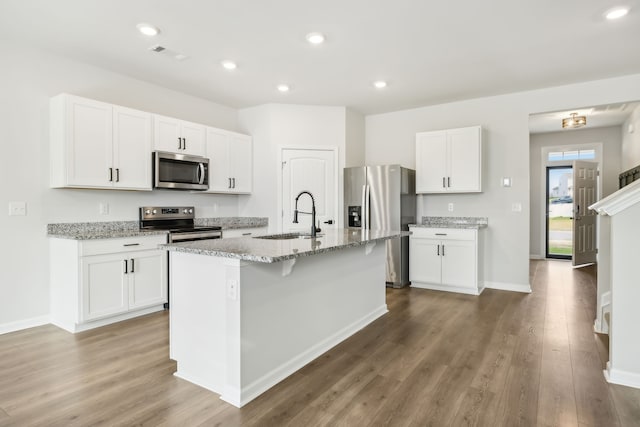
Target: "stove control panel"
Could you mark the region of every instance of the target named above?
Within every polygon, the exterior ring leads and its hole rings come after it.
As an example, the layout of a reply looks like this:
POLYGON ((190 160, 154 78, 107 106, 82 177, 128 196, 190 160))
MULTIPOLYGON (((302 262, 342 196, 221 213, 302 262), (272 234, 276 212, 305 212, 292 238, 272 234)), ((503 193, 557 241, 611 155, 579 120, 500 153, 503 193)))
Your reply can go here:
POLYGON ((195 208, 192 206, 182 207, 140 207, 140 220, 178 219, 191 219, 195 218, 195 208))

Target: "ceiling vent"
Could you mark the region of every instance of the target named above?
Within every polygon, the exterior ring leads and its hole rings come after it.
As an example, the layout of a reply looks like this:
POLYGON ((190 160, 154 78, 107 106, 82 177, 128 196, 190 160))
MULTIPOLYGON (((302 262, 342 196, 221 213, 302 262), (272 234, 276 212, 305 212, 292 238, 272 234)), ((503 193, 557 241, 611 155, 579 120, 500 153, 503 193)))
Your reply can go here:
POLYGON ((189 58, 188 56, 176 51, 172 50, 160 45, 154 45, 149 48, 150 52, 155 52, 167 57, 172 58, 177 61, 182 61, 189 58))

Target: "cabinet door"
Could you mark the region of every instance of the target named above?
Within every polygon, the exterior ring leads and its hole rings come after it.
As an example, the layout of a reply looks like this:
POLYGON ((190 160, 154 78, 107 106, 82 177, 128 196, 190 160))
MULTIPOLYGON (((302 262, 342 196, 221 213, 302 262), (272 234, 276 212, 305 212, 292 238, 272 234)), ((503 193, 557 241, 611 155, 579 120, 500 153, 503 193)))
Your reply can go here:
POLYGON ((420 282, 437 284, 441 284, 441 258, 439 254, 439 247, 440 241, 433 239, 410 238, 409 262, 410 278, 410 282, 420 282))
POLYGON ((125 272, 124 256, 117 254, 105 255, 89 256, 82 258, 82 285, 81 289, 82 295, 82 322, 101 318, 126 312, 128 310, 127 279, 125 272))
POLYGON ((183 139, 183 147, 180 152, 191 155, 201 156, 205 156, 205 152, 206 130, 205 126, 189 122, 181 121, 181 136, 183 139))
POLYGON ((154 127, 154 150, 178 153, 183 153, 180 130, 180 121, 176 119, 171 118, 158 115, 153 115, 154 127))
POLYGON ((231 192, 231 180, 228 147, 230 138, 228 133, 212 128, 207 128, 207 135, 206 155, 209 159, 209 188, 208 192, 231 192))
POLYGON ((476 248, 476 244, 475 240, 447 240, 442 242, 441 252, 442 256, 442 284, 451 286, 471 288, 477 289, 476 248))
POLYGON ((128 275, 129 283, 129 309, 132 310, 145 307, 162 304, 167 302, 167 255, 165 251, 152 250, 146 251, 133 252, 129 254, 129 271, 128 275))
POLYGON ((122 107, 114 107, 113 165, 115 169, 114 178, 114 187, 118 188, 142 190, 151 190, 152 181, 151 160, 151 114, 122 107))
POLYGON ((447 191, 446 185, 447 171, 446 157, 447 155, 447 139, 445 131, 437 131, 433 132, 425 132, 416 134, 416 193, 439 193, 447 191))
POLYGON ((67 185, 81 187, 108 188, 112 187, 112 181, 110 181, 110 169, 112 165, 112 134, 113 114, 111 105, 95 101, 69 96, 67 106, 67 114, 68 118, 67 127, 67 185))
POLYGON ((481 192, 481 127, 474 127, 455 129, 447 131, 448 152, 449 166, 449 175, 450 180, 448 190, 452 192, 481 192))
POLYGON ((239 193, 250 193, 252 190, 252 144, 251 137, 247 136, 239 136, 234 135, 230 139, 228 148, 232 182, 232 192, 239 193))

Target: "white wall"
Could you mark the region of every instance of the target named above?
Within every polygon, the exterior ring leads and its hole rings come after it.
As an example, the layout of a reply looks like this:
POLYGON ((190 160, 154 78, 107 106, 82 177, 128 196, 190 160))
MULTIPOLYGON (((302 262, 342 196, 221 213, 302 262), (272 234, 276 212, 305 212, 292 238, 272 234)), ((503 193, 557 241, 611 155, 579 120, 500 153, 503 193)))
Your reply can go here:
POLYGON ((622 146, 622 172, 640 165, 640 106, 637 106, 623 125, 622 130, 623 137, 622 146), (629 134, 629 126, 632 125, 633 132, 629 134))
POLYGON ((58 56, 0 41, 0 55, 3 59, 0 75, 0 126, 3 135, 0 162, 0 208, 4 219, 0 222, 0 234, 3 238, 0 253, 0 331, 28 325, 46 317, 49 311, 48 258, 48 241, 46 235, 46 224, 54 222, 137 220, 139 206, 182 204, 195 205, 199 216, 220 216, 237 215, 237 196, 193 194, 167 191, 137 192, 94 190, 49 189, 48 103, 51 96, 64 92, 237 131, 237 110, 226 107, 58 56), (8 216, 9 201, 27 201, 27 217, 8 216), (98 202, 107 202, 110 207, 110 215, 98 215, 98 202))
POLYGON ((529 141, 528 114, 575 108, 586 105, 599 105, 640 99, 640 74, 628 76, 492 97, 481 98, 366 117, 366 163, 400 163, 411 168, 415 167, 415 132, 475 125, 483 125, 484 135, 483 194, 439 195, 421 196, 418 201, 418 215, 487 216, 489 220, 485 243, 485 281, 518 286, 529 284, 529 187, 529 141), (500 179, 503 175, 511 177, 514 185, 510 188, 500 187, 500 179), (522 212, 511 212, 512 203, 522 203, 522 212), (448 202, 454 203, 454 213, 447 211, 448 202))
POLYGON ((544 181, 542 158, 542 147, 565 147, 597 143, 602 143, 603 149, 603 158, 601 166, 602 198, 606 197, 618 189, 618 176, 621 171, 621 147, 622 139, 620 126, 609 127, 534 134, 530 135, 530 208, 530 254, 539 257, 544 257, 545 253, 544 240, 545 231, 544 226, 544 218, 545 210, 544 199, 546 191, 544 181))
MULTIPOLYGON (((338 148, 338 160, 339 182, 342 183, 343 169, 345 165, 346 139, 346 107, 334 107, 269 104, 239 111, 239 120, 242 131, 253 135, 254 163, 254 185, 254 194, 251 198, 241 199, 239 203, 239 214, 249 216, 268 216, 270 232, 278 231, 277 227, 280 211, 278 192, 279 175, 278 154, 281 146, 325 146, 338 148)), ((338 216, 342 211, 342 187, 340 183, 338 197, 339 205, 338 216)))
POLYGON ((365 166, 365 120, 364 116, 350 109, 346 109, 346 144, 345 167, 365 166))

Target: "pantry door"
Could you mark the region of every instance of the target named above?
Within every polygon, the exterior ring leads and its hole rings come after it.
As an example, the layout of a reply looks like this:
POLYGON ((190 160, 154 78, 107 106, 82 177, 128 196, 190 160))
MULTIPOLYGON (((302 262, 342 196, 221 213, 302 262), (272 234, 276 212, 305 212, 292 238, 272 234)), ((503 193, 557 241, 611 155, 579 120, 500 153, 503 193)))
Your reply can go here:
MULTIPOLYGON (((292 222, 295 208, 295 198, 303 191, 309 191, 314 197, 316 212, 316 222, 320 224, 320 229, 335 228, 338 217, 338 193, 337 148, 281 148, 281 221, 279 229, 283 232, 310 232, 311 226, 311 215, 306 213, 298 213, 298 224, 292 222)), ((298 206, 298 212, 311 212, 312 208, 311 198, 306 194, 299 197, 298 206)))

